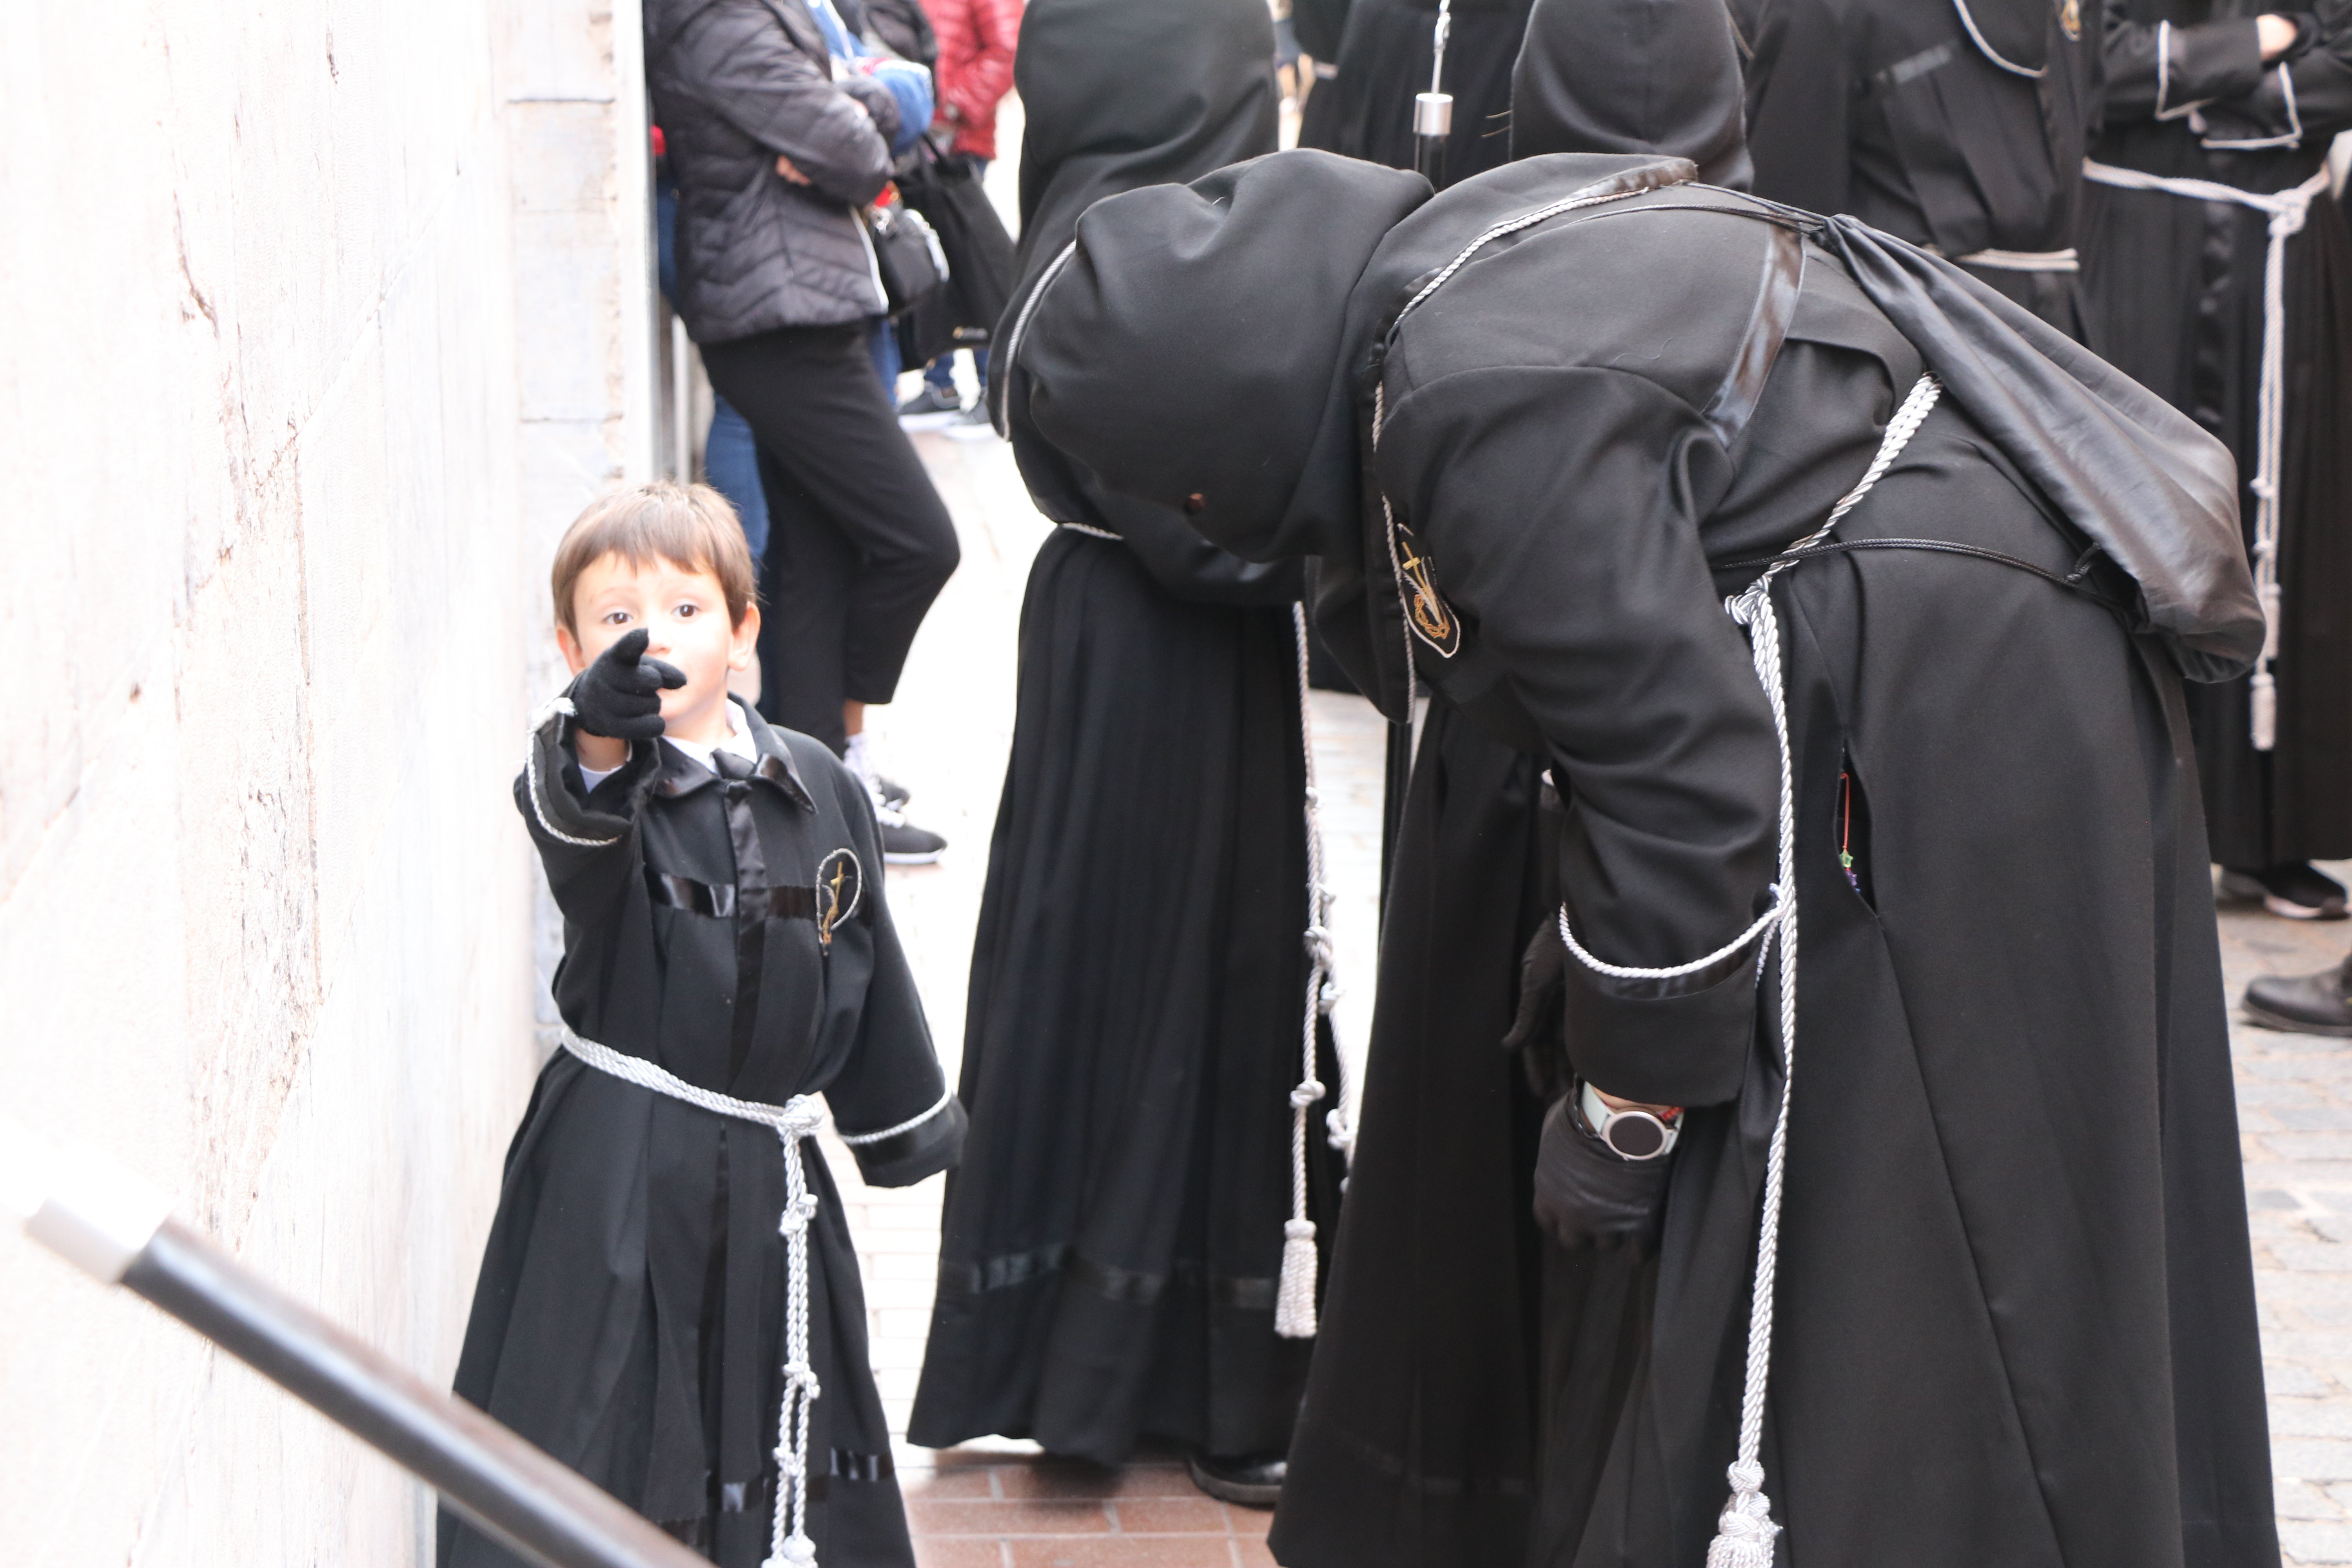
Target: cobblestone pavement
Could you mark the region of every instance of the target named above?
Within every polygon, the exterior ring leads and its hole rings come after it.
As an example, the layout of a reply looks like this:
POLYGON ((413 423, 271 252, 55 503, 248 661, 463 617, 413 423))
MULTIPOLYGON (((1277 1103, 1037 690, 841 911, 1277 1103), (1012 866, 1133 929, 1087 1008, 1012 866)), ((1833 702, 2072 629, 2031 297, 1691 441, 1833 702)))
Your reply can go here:
MULTIPOLYGON (((827 1141, 865 1270, 877 1366, 924 1568, 1236 1568, 1266 1562, 1264 1512, 1218 1504, 1192 1489, 1176 1456, 1152 1454, 1118 1473, 1041 1458, 1032 1444, 997 1440, 936 1454, 902 1442, 928 1324, 935 1268, 941 1183, 891 1193, 864 1189, 844 1149, 827 1141)), ((910 816, 951 839, 940 865, 889 872, 889 898, 917 968, 941 1053, 952 1078, 960 1052, 970 946, 1013 717, 1016 622, 1029 563, 1048 526, 1032 510, 1006 447, 992 439, 964 444, 927 434, 917 442, 962 531, 963 564, 921 631, 897 702, 873 715, 884 768, 915 791, 910 816)), ((2234 1021, 2233 1040, 2272 1414, 2281 1528, 2290 1564, 2352 1563, 2352 1042, 2272 1032, 2234 1021)), ((1361 1052, 1371 997, 1383 726, 1361 700, 1317 692, 1314 719, 1343 984, 1339 1023, 1348 1054, 1361 1052)), ((2316 970, 2344 956, 2352 925, 2299 926, 2249 910, 2224 910, 2221 918, 2230 996, 2259 973, 2316 970)))

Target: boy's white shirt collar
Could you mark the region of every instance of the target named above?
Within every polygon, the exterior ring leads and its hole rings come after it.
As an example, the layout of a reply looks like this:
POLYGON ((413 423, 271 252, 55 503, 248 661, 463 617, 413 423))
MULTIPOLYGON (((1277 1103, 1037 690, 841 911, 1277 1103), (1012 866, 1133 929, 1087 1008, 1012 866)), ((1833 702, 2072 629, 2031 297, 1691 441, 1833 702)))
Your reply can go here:
MULTIPOLYGON (((715 745, 664 734, 662 742, 715 774, 715 753, 721 749, 756 764, 760 755, 747 721, 739 713, 740 700, 730 695, 725 707, 730 727, 728 735, 715 745)), ((593 770, 582 766, 583 790, 589 793, 621 769, 593 770)))

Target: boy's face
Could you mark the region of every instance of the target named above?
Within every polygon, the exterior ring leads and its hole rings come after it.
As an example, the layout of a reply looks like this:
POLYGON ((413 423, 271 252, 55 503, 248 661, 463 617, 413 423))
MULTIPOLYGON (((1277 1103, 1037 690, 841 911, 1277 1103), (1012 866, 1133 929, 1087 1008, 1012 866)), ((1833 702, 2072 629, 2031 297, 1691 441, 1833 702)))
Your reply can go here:
POLYGON ((576 675, 626 633, 643 626, 651 638, 645 657, 668 662, 687 675, 686 685, 662 693, 662 714, 667 733, 701 743, 717 743, 730 731, 725 708, 729 671, 749 670, 755 657, 760 618, 757 605, 748 605, 741 624, 730 626, 723 589, 716 574, 656 558, 641 568, 612 552, 587 566, 573 586, 573 610, 577 634, 559 625, 558 638, 571 670, 576 675))

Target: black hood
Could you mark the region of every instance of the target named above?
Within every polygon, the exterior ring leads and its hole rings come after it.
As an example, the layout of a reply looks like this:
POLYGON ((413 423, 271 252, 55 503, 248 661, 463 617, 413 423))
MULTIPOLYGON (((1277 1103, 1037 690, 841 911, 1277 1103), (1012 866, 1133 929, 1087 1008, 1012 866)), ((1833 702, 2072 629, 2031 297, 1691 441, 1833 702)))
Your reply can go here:
POLYGON ((1730 18, 1722 0, 1537 0, 1512 79, 1511 153, 1513 159, 1554 153, 1663 153, 1690 159, 1705 184, 1746 190, 1753 175, 1742 129, 1742 83, 1730 18))
MULTIPOLYGON (((1048 279, 1023 335, 1006 344, 1019 410, 1033 437, 1088 466, 1108 489, 1185 510, 1202 534, 1248 560, 1318 555, 1318 619, 1335 652, 1391 718, 1403 710, 1401 671, 1389 668, 1397 606, 1363 475, 1380 350, 1406 301, 1491 228, 1580 195, 1644 191, 1691 180, 1694 166, 1678 158, 1556 154, 1507 164, 1433 196, 1419 177, 1311 151, 1276 153, 1193 183, 1140 190, 1099 203, 1081 219, 1069 261, 1048 279)), ((2145 627, 2163 637, 2186 673, 2210 680, 2244 668, 2263 633, 2239 535, 2234 470, 2227 451, 2189 419, 1942 259, 1847 218, 1827 219, 1726 194, 1739 212, 1801 229, 1831 249, 1995 445, 2141 585, 2145 627)))
POLYGON ((1279 135, 1270 16, 1261 0, 1031 0, 1023 17, 1015 72, 1026 123, 1021 153, 1019 257, 1024 283, 1067 244, 1080 213, 1105 196, 1152 184, 1191 181, 1221 167, 1275 151, 1279 135))
MULTIPOLYGON (((1002 342, 1012 333, 1039 280, 1068 246, 1080 216, 1100 199, 1142 187, 1182 183, 1275 150, 1279 136, 1271 15, 1260 0, 1031 0, 1023 17, 1014 78, 1026 116, 1021 156, 1019 275, 995 336, 1002 342)), ((1091 506, 1062 502, 1075 492, 1073 477, 1004 411, 1004 355, 992 356, 987 398, 1000 431, 1013 439, 1025 478, 1047 515, 1058 521, 1100 523, 1091 506)))

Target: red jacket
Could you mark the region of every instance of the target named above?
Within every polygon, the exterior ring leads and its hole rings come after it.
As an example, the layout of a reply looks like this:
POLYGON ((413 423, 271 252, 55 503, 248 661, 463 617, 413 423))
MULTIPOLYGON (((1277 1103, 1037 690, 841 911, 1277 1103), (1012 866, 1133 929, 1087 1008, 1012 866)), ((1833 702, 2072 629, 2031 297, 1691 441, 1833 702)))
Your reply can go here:
POLYGON ((938 38, 939 55, 935 68, 940 110, 935 124, 954 128, 953 150, 989 159, 996 158, 995 126, 998 103, 1012 86, 1023 0, 921 0, 938 38))

